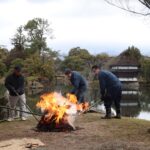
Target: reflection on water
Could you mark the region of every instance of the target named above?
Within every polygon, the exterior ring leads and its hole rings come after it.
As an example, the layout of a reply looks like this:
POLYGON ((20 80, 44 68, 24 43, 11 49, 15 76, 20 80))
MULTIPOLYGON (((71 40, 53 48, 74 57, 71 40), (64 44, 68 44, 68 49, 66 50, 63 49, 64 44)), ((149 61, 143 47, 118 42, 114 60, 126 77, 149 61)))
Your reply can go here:
POLYGON ((139 114, 141 110, 140 102, 139 97, 139 93, 140 95, 139 91, 123 91, 122 94, 122 99, 121 103, 122 109, 122 114, 123 116, 132 117, 137 117, 139 114))
POLYGON ((140 91, 135 91, 123 92, 122 96, 122 100, 121 104, 122 108, 122 112, 123 116, 139 118, 140 119, 150 120, 150 94, 149 92, 150 88, 146 87, 147 88, 142 88, 138 90, 140 91))
POLYGON ((142 119, 150 120, 150 87, 145 87, 147 88, 142 88, 140 89, 141 93, 139 97, 140 101, 141 110, 138 116, 137 117, 137 118, 142 119))
MULTIPOLYGON (((139 119, 143 119, 150 120, 150 88, 146 87, 147 88, 142 88, 141 87, 140 92, 124 91, 123 93, 121 105, 122 107, 122 112, 123 116, 139 118, 139 119)), ((26 95, 27 93, 27 101, 28 105, 32 108, 33 111, 37 112, 36 103, 38 102, 40 95, 46 92, 53 91, 55 88, 59 93, 59 91, 62 92, 63 95, 68 92, 70 88, 65 86, 57 86, 57 87, 41 89, 37 89, 31 90, 32 89, 27 90, 26 95)), ((87 97, 89 101, 95 101, 99 99, 99 89, 95 87, 90 89, 89 90, 87 97)), ((5 90, 3 86, 0 86, 0 97, 2 97, 4 93, 5 90)))

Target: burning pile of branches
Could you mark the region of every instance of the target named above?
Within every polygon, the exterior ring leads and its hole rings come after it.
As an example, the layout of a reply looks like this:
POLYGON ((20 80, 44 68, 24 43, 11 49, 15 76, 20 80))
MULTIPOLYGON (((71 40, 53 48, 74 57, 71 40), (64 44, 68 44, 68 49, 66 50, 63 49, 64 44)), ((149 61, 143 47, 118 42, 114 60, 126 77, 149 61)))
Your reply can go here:
POLYGON ((84 103, 78 104, 76 96, 68 93, 66 97, 63 97, 60 93, 54 92, 53 93, 43 94, 41 97, 41 98, 40 102, 37 103, 37 107, 41 108, 41 109, 44 113, 44 114, 39 122, 37 126, 38 130, 43 131, 58 131, 71 130, 75 130, 74 122, 76 116, 79 111, 82 112, 88 109, 88 103, 84 103))

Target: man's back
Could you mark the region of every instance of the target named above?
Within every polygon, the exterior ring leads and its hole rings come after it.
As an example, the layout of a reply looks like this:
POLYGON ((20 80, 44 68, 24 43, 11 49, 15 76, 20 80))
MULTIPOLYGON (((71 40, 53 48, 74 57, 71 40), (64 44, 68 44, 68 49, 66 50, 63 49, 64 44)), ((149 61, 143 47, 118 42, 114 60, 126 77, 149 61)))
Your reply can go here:
POLYGON ((99 78, 101 87, 103 88, 104 85, 106 89, 110 89, 114 86, 121 86, 121 83, 117 77, 112 73, 108 71, 102 70, 101 70, 98 77, 99 78))
POLYGON ((87 89, 87 85, 86 80, 80 73, 73 71, 71 72, 71 76, 70 80, 71 82, 74 87, 71 91, 71 93, 76 95, 79 103, 83 103, 85 100, 85 94, 87 89))
POLYGON ((72 74, 71 79, 70 79, 72 84, 75 86, 80 87, 85 86, 86 88, 87 84, 85 78, 79 73, 75 71, 73 71, 72 74))

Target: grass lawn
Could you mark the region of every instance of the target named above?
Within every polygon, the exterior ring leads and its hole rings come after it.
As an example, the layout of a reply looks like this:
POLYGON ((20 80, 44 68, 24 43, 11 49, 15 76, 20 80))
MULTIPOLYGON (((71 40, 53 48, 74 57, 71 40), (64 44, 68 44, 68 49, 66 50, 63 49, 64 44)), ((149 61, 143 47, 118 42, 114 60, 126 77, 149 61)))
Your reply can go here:
POLYGON ((119 120, 114 119, 110 120, 104 120, 100 119, 100 114, 96 113, 88 113, 81 116, 77 117, 76 124, 80 129, 75 131, 69 132, 37 132, 33 130, 36 126, 37 122, 32 118, 27 121, 15 121, 10 123, 6 122, 0 123, 0 144, 6 140, 14 139, 31 138, 37 139, 45 144, 45 150, 84 150, 82 149, 89 150, 150 150, 150 132, 147 130, 150 129, 150 122, 142 120, 126 118, 119 120))

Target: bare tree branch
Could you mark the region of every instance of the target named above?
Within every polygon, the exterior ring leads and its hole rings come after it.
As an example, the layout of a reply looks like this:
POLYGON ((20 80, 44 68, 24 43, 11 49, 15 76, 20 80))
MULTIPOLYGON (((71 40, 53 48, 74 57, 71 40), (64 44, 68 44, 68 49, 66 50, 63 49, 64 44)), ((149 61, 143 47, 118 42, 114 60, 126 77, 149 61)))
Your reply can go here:
POLYGON ((137 0, 148 8, 150 9, 150 0, 137 0))
MULTIPOLYGON (((145 16, 149 16, 150 14, 150 13, 144 13, 135 11, 130 9, 128 2, 127 4, 127 8, 126 8, 121 5, 121 1, 120 0, 120 5, 118 5, 108 0, 103 0, 110 5, 111 5, 118 8, 128 12, 140 15, 145 16)), ((150 0, 145 0, 141 1, 143 0, 138 0, 138 1, 148 8, 150 9, 150 0)))

